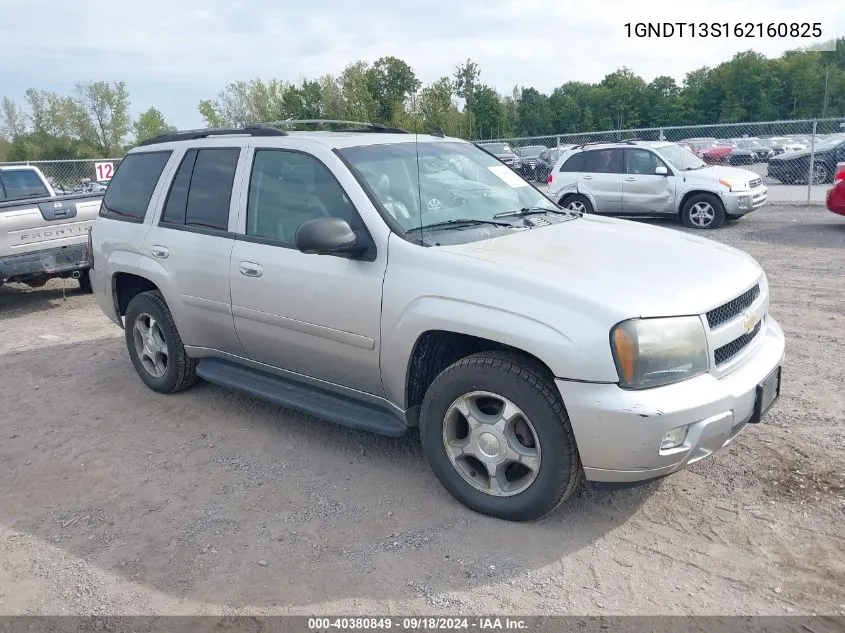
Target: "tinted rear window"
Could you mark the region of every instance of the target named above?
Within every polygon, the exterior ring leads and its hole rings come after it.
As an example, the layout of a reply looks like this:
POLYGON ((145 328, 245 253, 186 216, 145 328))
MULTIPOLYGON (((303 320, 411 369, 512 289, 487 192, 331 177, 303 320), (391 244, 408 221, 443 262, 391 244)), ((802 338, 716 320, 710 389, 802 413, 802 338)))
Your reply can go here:
POLYGON ((184 224, 188 225, 227 231, 232 190, 240 149, 236 148, 226 148, 224 149, 203 149, 198 152, 191 178, 184 224))
POLYGON ((184 225, 187 205, 188 193, 197 153, 197 150, 189 150, 185 155, 177 171, 169 192, 160 223, 166 223, 184 225))
POLYGON ((578 152, 567 159, 561 167, 559 171, 562 172, 580 172, 583 168, 585 152, 578 152))
POLYGON ((49 193, 41 180, 35 172, 31 170, 10 170, 0 172, 0 178, 6 199, 13 199, 47 196, 49 193))
POLYGON ((101 216, 138 222, 143 221, 153 193, 165 166, 171 155, 171 151, 161 151, 129 154, 121 162, 110 182, 103 200, 101 216))

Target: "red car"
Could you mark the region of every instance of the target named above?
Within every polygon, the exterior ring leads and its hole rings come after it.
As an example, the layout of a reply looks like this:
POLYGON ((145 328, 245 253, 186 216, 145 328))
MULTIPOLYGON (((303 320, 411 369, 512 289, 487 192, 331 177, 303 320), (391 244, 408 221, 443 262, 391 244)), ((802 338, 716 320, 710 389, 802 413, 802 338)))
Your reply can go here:
POLYGON ((845 162, 838 163, 836 172, 834 178, 834 187, 828 191, 826 201, 828 209, 834 213, 845 216, 845 162))
POLYGON ((696 138, 681 140, 681 144, 689 148, 697 156, 709 164, 723 164, 727 162, 729 156, 735 148, 731 144, 719 142, 714 138, 696 138))

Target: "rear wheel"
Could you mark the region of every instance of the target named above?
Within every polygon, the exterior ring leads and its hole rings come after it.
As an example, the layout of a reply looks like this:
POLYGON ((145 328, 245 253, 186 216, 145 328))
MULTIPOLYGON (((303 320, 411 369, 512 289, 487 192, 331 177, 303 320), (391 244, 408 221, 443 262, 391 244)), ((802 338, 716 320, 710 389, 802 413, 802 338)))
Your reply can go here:
POLYGON ((681 211, 681 220, 684 226, 697 229, 715 229, 721 227, 725 220, 726 215, 724 207, 720 199, 713 194, 697 194, 690 197, 684 205, 681 211))
POLYGON ((78 279, 79 286, 81 291, 89 294, 93 293, 93 289, 91 283, 89 271, 86 270, 81 273, 78 279))
POLYGON ((588 214, 595 212, 590 201, 586 196, 579 194, 574 194, 563 198, 560 203, 561 207, 580 213, 588 214))
POLYGON ((472 510, 506 520, 523 521, 537 519, 549 513, 573 494, 580 484, 583 474, 571 425, 559 393, 551 380, 528 359, 519 355, 489 352, 472 355, 451 365, 436 378, 424 397, 420 419, 420 432, 425 456, 437 478, 450 494, 472 510))
POLYGON ((162 393, 173 393, 187 389, 197 383, 196 368, 196 360, 188 356, 166 302, 158 291, 149 291, 137 295, 129 302, 125 317, 125 335, 128 352, 138 375, 152 390, 162 393))

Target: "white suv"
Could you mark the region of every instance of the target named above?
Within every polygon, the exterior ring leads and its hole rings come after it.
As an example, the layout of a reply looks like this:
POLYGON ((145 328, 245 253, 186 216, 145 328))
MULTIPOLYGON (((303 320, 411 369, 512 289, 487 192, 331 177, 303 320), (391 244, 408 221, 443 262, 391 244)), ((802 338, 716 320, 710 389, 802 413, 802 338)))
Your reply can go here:
POLYGON ((662 215, 676 216, 685 226, 700 229, 714 229, 720 227, 726 219, 737 218, 763 206, 767 200, 767 189, 760 176, 752 171, 730 167, 709 165, 681 146, 666 142, 621 141, 612 143, 602 142, 577 146, 562 153, 548 179, 548 195, 564 207, 580 212, 635 216, 662 215))

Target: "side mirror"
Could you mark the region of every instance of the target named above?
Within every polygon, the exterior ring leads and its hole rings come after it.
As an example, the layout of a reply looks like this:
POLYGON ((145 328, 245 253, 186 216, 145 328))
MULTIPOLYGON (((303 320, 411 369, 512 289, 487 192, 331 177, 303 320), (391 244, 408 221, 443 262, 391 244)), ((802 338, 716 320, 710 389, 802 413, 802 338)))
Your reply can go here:
POLYGON ((666 176, 668 175, 668 170, 664 165, 663 167, 662 165, 655 168, 655 175, 659 175, 666 176))
POLYGON ((358 236, 346 221, 340 218, 319 218, 304 222, 297 230, 294 237, 295 245, 299 251, 307 254, 330 255, 354 255, 362 253, 366 250, 366 245, 361 243, 358 236))

